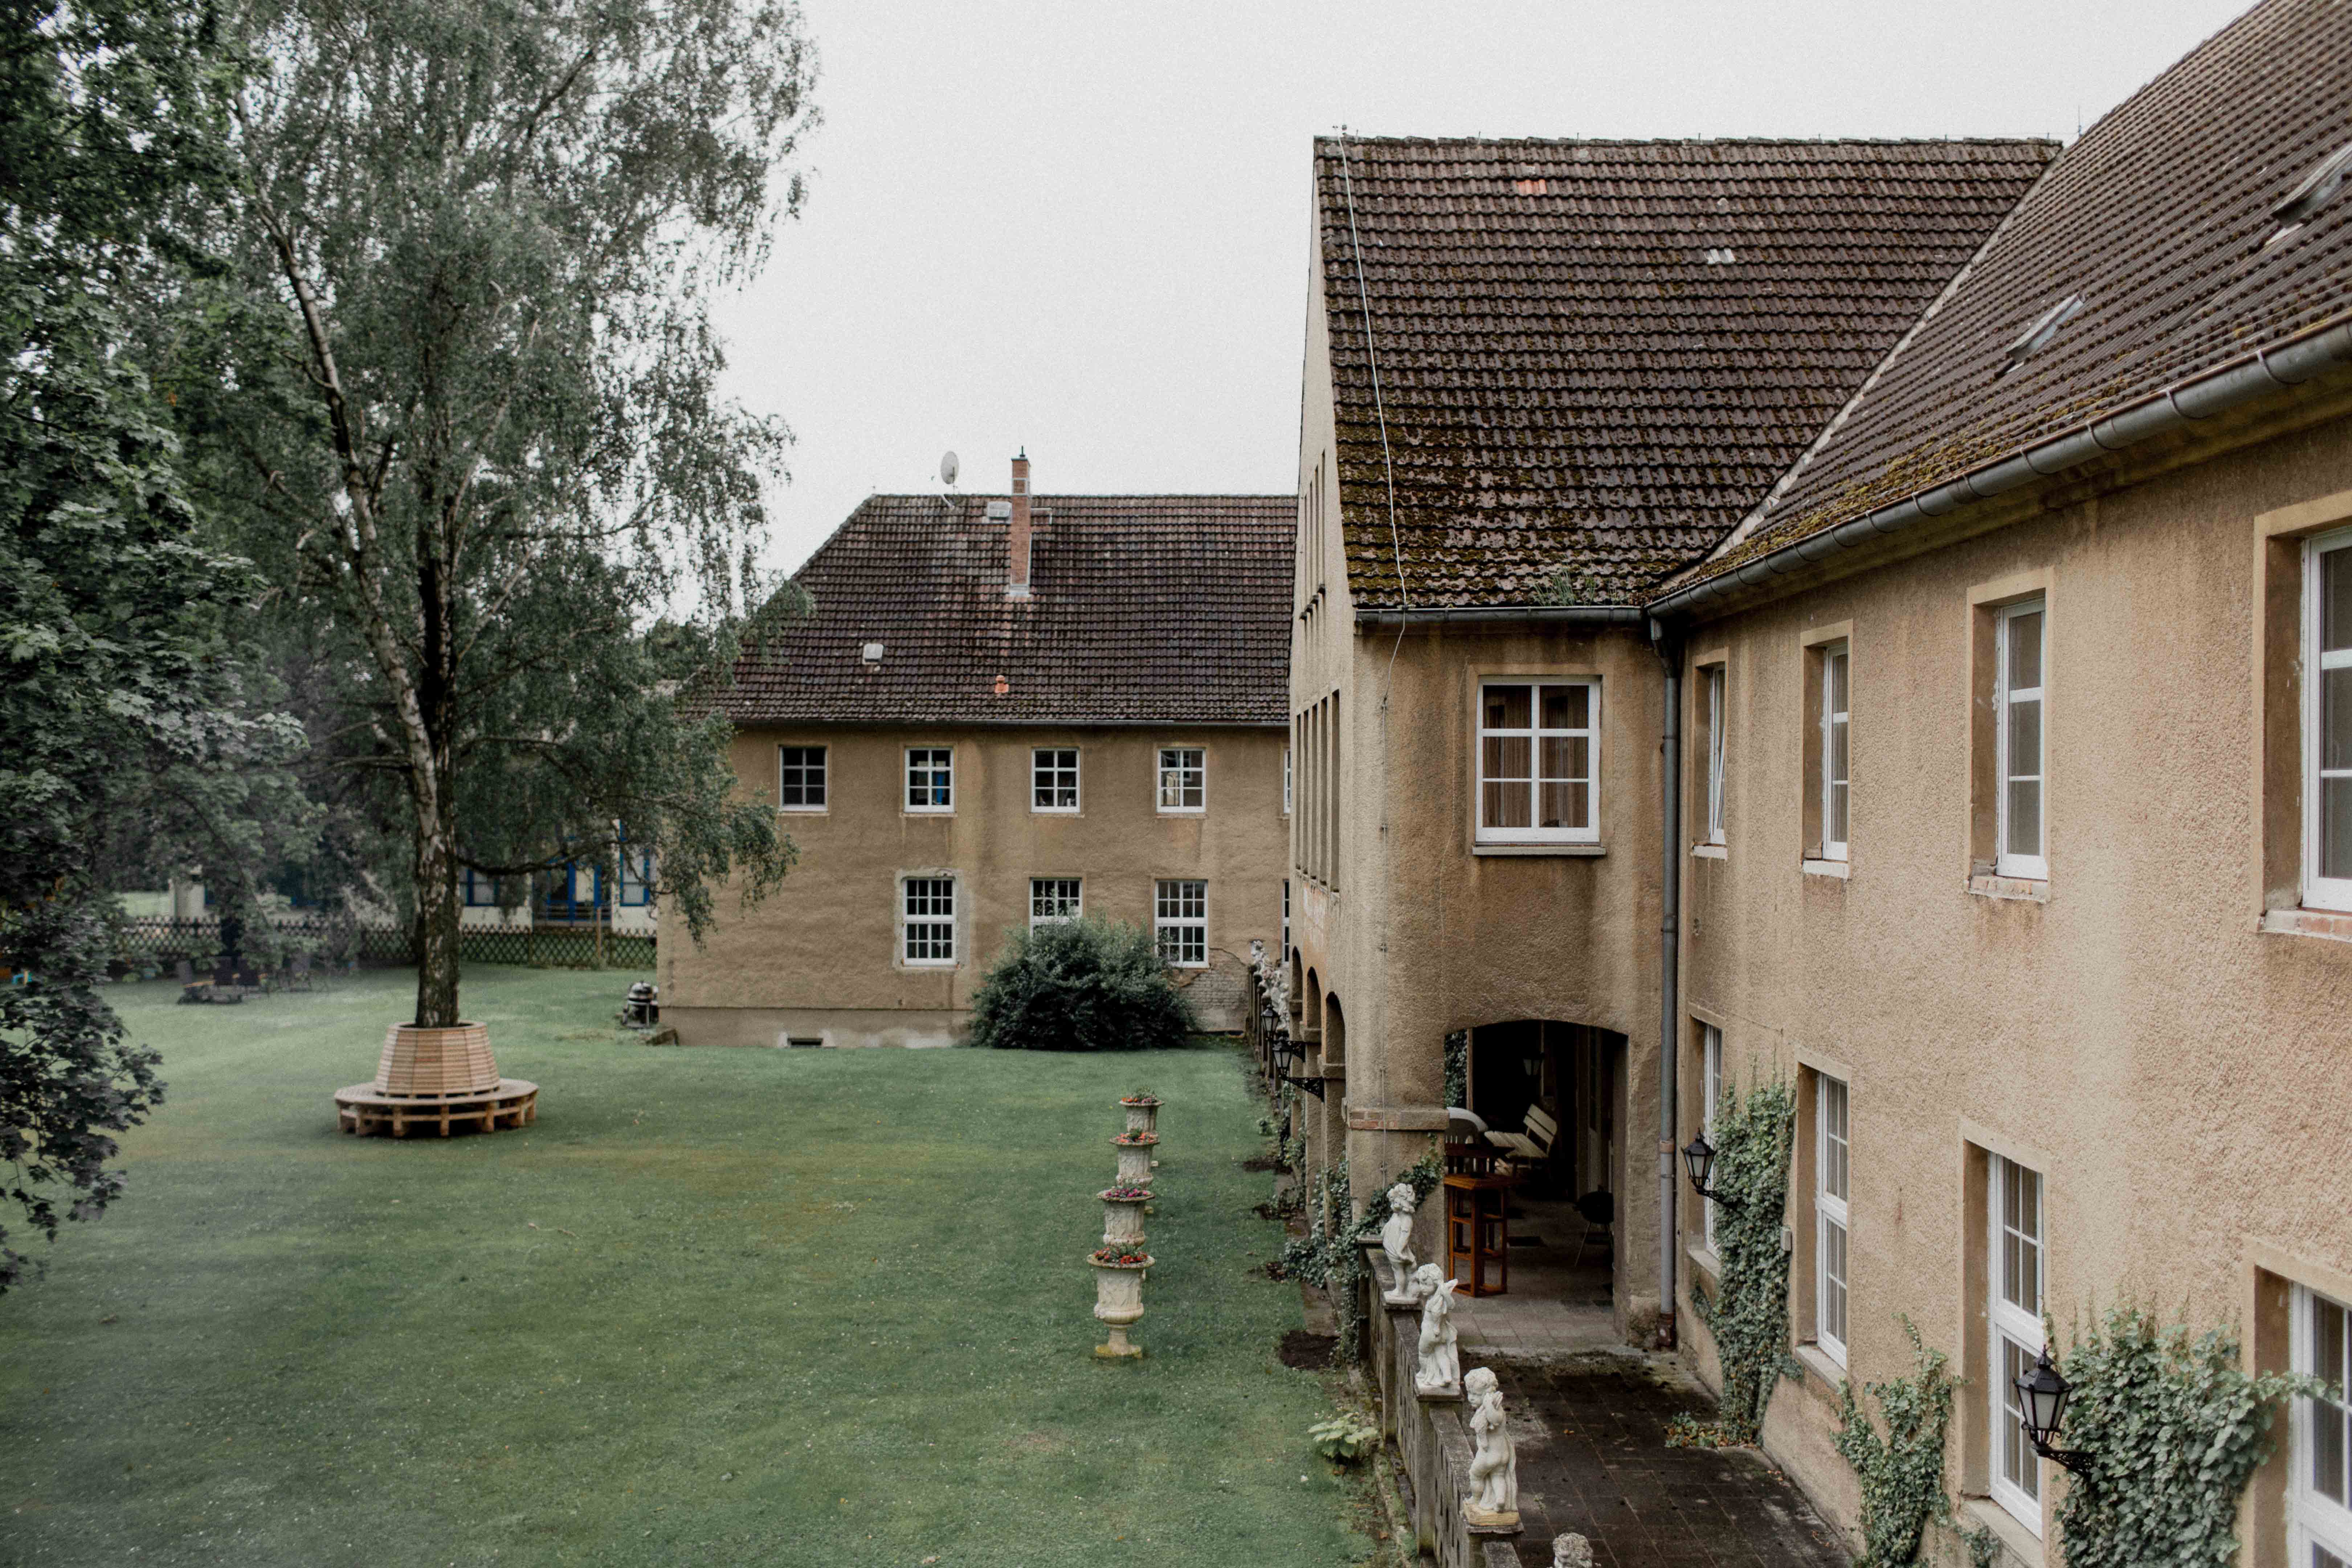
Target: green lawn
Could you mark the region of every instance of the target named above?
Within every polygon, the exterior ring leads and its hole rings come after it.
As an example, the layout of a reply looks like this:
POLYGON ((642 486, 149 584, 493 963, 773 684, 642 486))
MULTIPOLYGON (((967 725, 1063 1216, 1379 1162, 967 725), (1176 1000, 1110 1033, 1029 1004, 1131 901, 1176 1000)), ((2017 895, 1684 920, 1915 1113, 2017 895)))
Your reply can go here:
POLYGON ((1296 1289, 1263 1277, 1280 1232, 1253 1212, 1268 1185, 1240 1164, 1263 1148, 1237 1053, 1223 1048, 1098 1058, 967 1051, 683 1050, 644 1047, 610 1022, 629 976, 480 969, 467 977, 467 1015, 488 1022, 503 1070, 542 1084, 540 1123, 524 1132, 398 1143, 337 1133, 331 1092, 371 1075, 384 1027, 412 994, 406 974, 365 975, 328 994, 178 1008, 167 983, 112 989, 134 1034, 163 1050, 168 1104, 125 1144, 130 1194, 100 1222, 68 1226, 46 1277, 0 1300, 0 1563, 463 1563, 1143 1564, 1345 1563, 1370 1549, 1345 1522, 1351 1498, 1303 1435, 1329 1407, 1319 1378, 1280 1367, 1275 1344, 1301 1318, 1296 1289), (1167 1098, 1141 1363, 1098 1363, 1086 1254, 1098 1234, 1118 1091, 1142 1083, 1167 1098))

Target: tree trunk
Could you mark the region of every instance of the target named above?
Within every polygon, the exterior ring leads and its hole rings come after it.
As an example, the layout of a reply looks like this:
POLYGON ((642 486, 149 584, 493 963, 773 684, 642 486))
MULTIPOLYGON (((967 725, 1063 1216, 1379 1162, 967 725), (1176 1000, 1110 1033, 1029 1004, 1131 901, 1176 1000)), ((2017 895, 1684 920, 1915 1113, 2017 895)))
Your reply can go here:
POLYGON ((425 744, 422 755, 412 755, 411 778, 416 815, 415 873, 418 970, 416 1024, 447 1028, 459 1023, 459 905, 455 774, 455 626, 450 598, 451 576, 445 542, 428 529, 420 529, 415 545, 421 637, 415 689, 425 744))
POLYGON ((446 787, 438 790, 431 816, 426 815, 427 802, 420 801, 415 855, 415 940, 418 971, 415 1024, 423 1027, 447 1027, 458 1024, 458 940, 461 922, 455 845, 454 802, 446 787))

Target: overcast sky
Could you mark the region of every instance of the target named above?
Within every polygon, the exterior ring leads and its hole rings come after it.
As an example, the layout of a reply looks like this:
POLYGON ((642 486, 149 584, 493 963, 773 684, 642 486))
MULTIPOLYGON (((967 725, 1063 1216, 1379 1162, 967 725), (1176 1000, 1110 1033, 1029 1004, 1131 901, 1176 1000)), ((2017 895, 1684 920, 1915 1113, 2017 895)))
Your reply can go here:
POLYGON ((936 491, 940 454, 960 454, 962 490, 1003 490, 1013 452, 1026 445, 1041 492, 1292 491, 1307 290, 1310 139, 1343 123, 1362 133, 1629 137, 2056 135, 2067 140, 2244 8, 2239 0, 1558 0, 1549 4, 1011 3, 1003 0, 803 0, 822 63, 816 96, 824 121, 803 149, 812 187, 803 216, 779 228, 770 267, 719 309, 735 395, 794 429, 791 482, 773 492, 772 566, 797 566, 870 491, 936 491))

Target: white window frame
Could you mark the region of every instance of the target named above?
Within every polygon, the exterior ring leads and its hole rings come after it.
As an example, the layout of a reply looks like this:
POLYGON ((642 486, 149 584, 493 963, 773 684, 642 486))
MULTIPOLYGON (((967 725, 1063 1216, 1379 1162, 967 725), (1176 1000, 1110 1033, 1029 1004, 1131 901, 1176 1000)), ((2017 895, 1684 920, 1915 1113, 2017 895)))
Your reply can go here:
POLYGON ((1291 907, 1292 894, 1290 879, 1282 879, 1282 895, 1281 958, 1286 962, 1291 955, 1291 907))
MULTIPOLYGON (((2317 1421, 2324 1418, 2341 1424, 2347 1401, 2340 1383, 2333 1409, 2323 1415, 2315 1400, 2303 1396, 2293 1399, 2290 1432, 2288 1499, 2290 1527, 2290 1563, 2295 1568, 2316 1568, 2316 1551, 2326 1551, 2345 1563, 2352 1563, 2352 1492, 2343 1503, 2318 1491, 2312 1484, 2317 1421)), ((2320 1372, 2317 1309, 2323 1301, 2346 1312, 2352 1320, 2352 1307, 2297 1283, 2292 1291, 2292 1369, 2297 1373, 2315 1376, 2320 1372)))
POLYGON ((825 813, 829 808, 830 793, 829 748, 824 745, 779 745, 778 750, 778 809, 782 812, 814 815, 825 813), (785 800, 785 775, 787 767, 796 765, 803 771, 802 788, 805 791, 810 781, 811 764, 805 762, 796 764, 787 764, 784 759, 787 752, 814 753, 814 780, 819 798, 815 804, 788 804, 785 800))
POLYGON ((2326 555, 2352 548, 2352 528, 2320 535, 2306 542, 2305 555, 2305 602, 2302 667, 2305 672, 2303 790, 2304 801, 2304 862, 2302 902, 2307 907, 2352 911, 2352 878, 2326 877, 2321 872, 2323 779, 2331 773, 2338 777, 2352 776, 2352 770, 2323 770, 2321 751, 2325 669, 2352 667, 2352 648, 2322 652, 2322 560, 2326 555))
POLYGON ((1202 815, 1205 811, 1206 784, 1206 749, 1202 745, 1163 745, 1158 748, 1155 771, 1155 806, 1159 815, 1202 815), (1195 805, 1181 804, 1189 784, 1191 792, 1197 796, 1195 805), (1177 805, 1169 804, 1172 776, 1177 805))
POLYGON ((2043 1469, 2022 1432, 2006 1346, 2015 1344, 2023 1365, 2044 1348, 2042 1310, 2047 1293, 2046 1180, 2040 1172, 1988 1151, 1988 1319, 1990 1325, 1987 1389, 1990 1418, 1990 1494, 1996 1502, 2039 1538, 2042 1532, 2043 1469), (2005 1214, 2011 1184, 2028 1175, 2033 1177, 2032 1234, 2030 1242, 2034 1253, 2033 1291, 2031 1305, 2009 1300, 2011 1282, 2009 1235, 2005 1214), (2021 1456, 2030 1490, 2009 1479, 2003 1468, 2011 1453, 2021 1456))
POLYGON ((1083 917, 1083 879, 1079 878, 1034 878, 1030 879, 1030 909, 1029 926, 1033 931, 1043 925, 1078 919, 1083 917), (1053 889, 1046 897, 1055 904, 1061 903, 1063 893, 1066 890, 1069 907, 1066 912, 1041 912, 1040 889, 1053 889))
MULTIPOLYGON (((1712 1147, 1717 1111, 1723 1090, 1723 1035, 1717 1025, 1700 1023, 1701 1073, 1703 1092, 1702 1134, 1712 1147)), ((1714 1198, 1702 1199, 1703 1242, 1709 1254, 1716 1252, 1719 1205, 1714 1198)))
POLYGON ((1035 747, 1032 749, 1030 792, 1033 815, 1077 815, 1082 809, 1082 763, 1079 747, 1035 747), (1052 779, 1051 788, 1057 796, 1064 784, 1063 774, 1066 773, 1070 805, 1040 805, 1041 790, 1046 787, 1042 782, 1049 773, 1052 779), (1060 761, 1065 755, 1069 760, 1066 768, 1060 761))
POLYGON ((2049 618, 2046 597, 2034 597, 2001 606, 1996 613, 1995 763, 1995 872, 2000 876, 2042 881, 2048 879, 2046 847, 2050 809, 2049 777, 2049 717, 2046 699, 2050 659, 2049 618), (2034 778, 2039 795, 2036 849, 2032 854, 2012 853, 2010 848, 2010 800, 2012 765, 2010 752, 2011 707, 2013 700, 2032 700, 2040 709, 2038 773, 2016 776, 2034 778), (2012 690, 2011 684, 2011 624, 2028 613, 2041 616, 2040 683, 2035 687, 2012 690))
POLYGON ((1720 663, 1706 667, 1702 672, 1706 708, 1706 844, 1720 846, 1726 844, 1725 794, 1726 759, 1725 709, 1727 667, 1720 663))
POLYGON ((1153 910, 1155 945, 1164 965, 1172 968, 1205 968, 1208 963, 1206 932, 1207 918, 1207 881, 1200 879, 1159 879, 1155 883, 1153 910), (1200 956, 1192 959, 1182 956, 1188 935, 1196 936, 1200 956), (1198 912, 1186 909, 1186 900, 1192 896, 1188 889, 1197 889, 1198 912), (1177 957, 1169 956, 1171 936, 1175 939, 1177 957))
POLYGON ((1600 841, 1601 758, 1601 681, 1598 676, 1532 675, 1480 679, 1474 719, 1474 787, 1472 803, 1476 844, 1596 843, 1600 841), (1543 741, 1585 739, 1588 773, 1580 781, 1587 793, 1586 826, 1580 827, 1493 827, 1485 823, 1486 740, 1492 736, 1524 737, 1529 744, 1528 813, 1531 823, 1540 816, 1543 741), (1551 729, 1542 726, 1541 689, 1547 686, 1583 687, 1587 691, 1585 727, 1551 729), (1490 689, 1524 688, 1529 694, 1528 728, 1491 730, 1485 724, 1486 697, 1490 689))
POLYGON ((464 868, 462 874, 462 908, 499 908, 499 879, 478 871, 469 867, 464 868))
POLYGON ((904 749, 904 789, 902 804, 904 812, 919 815, 950 815, 954 811, 954 750, 952 746, 927 747, 909 746, 904 749), (947 801, 943 804, 915 804, 917 756, 924 757, 925 779, 935 788, 943 767, 947 784, 947 801))
POLYGON ((1819 805, 1822 839, 1820 856, 1827 861, 1848 861, 1851 833, 1851 688, 1853 665, 1850 641, 1841 640, 1823 645, 1821 672, 1822 706, 1819 718, 1821 755, 1820 769, 1821 796, 1819 805), (1832 837, 1832 825, 1837 819, 1832 802, 1838 790, 1844 790, 1844 837, 1832 837), (1844 686, 1845 707, 1838 707, 1840 684, 1844 686), (1842 734, 1845 742, 1843 762, 1838 742, 1842 734))
POLYGON ((1847 1333, 1850 1324, 1851 1226, 1851 1092, 1846 1082, 1825 1074, 1816 1074, 1815 1225, 1815 1337, 1818 1347, 1842 1368, 1847 1364, 1847 1333), (1838 1111, 1833 1128, 1832 1110, 1838 1111))
POLYGON ((1291 816, 1293 809, 1292 747, 1286 743, 1283 752, 1282 795, 1282 810, 1286 816, 1291 816))
MULTIPOLYGON (((950 873, 928 875, 910 874, 900 877, 898 890, 898 956, 902 965, 911 968, 954 968, 957 963, 960 891, 958 877, 950 873), (943 885, 947 891, 947 907, 943 912, 934 908, 917 912, 908 907, 916 896, 917 883, 933 890, 943 885), (934 952, 917 957, 913 948, 919 928, 926 934, 927 942, 936 942, 943 930, 946 947, 944 957, 934 952)), ((936 899, 936 890, 924 896, 936 899)))

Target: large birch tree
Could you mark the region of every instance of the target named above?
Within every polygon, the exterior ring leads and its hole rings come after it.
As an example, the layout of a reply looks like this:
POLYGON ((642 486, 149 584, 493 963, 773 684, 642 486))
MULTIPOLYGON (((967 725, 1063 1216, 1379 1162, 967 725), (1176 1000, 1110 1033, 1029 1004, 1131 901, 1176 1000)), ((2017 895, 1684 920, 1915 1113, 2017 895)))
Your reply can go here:
POLYGON ((721 881, 755 899, 781 878, 793 854, 770 805, 734 795, 724 722, 681 700, 679 639, 651 634, 658 616, 683 605, 698 619, 698 652, 724 654, 760 593, 751 562, 764 532, 761 480, 777 470, 785 432, 724 400, 707 299, 760 266, 772 223, 797 208, 803 186, 786 164, 807 125, 814 59, 790 0, 258 0, 240 18, 257 71, 235 105, 234 186, 214 331, 180 348, 182 384, 211 497, 270 582, 278 637, 331 675, 332 722, 314 727, 314 749, 380 784, 413 841, 406 878, 419 962, 415 1024, 458 1022, 459 873, 466 867, 511 874, 571 859, 609 860, 618 835, 660 848, 660 887, 699 938, 721 881))

